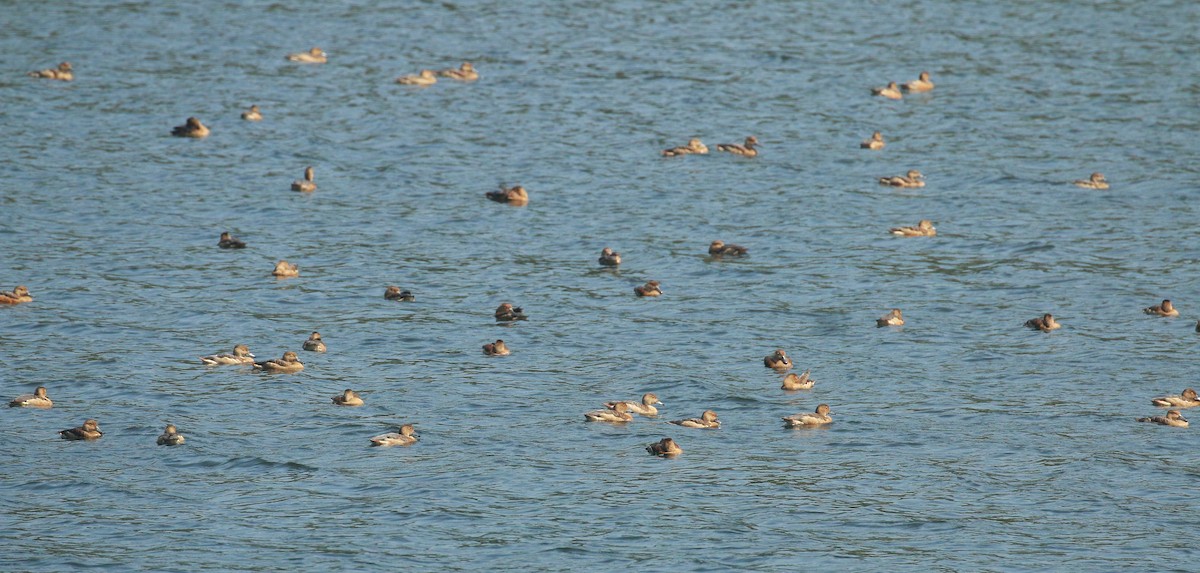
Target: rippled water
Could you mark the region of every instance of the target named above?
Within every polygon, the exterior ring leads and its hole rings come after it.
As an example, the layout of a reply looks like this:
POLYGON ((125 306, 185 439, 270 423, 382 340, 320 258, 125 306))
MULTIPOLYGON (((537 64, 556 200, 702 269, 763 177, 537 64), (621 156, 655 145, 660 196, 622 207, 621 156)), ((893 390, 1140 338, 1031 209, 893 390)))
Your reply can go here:
POLYGON ((56 408, 0 411, 1 570, 576 570, 599 567, 770 571, 838 567, 861 571, 1192 569, 1200 462, 1194 431, 1133 422, 1156 412, 1148 398, 1194 385, 1200 294, 1196 279, 1200 5, 1190 2, 907 2, 893 3, 550 1, 519 2, 326 3, 2 2, 0 238, 0 289, 27 283, 37 301, 0 310, 0 388, 7 398, 46 384, 56 408), (263 359, 295 348, 314 329, 330 344, 300 375, 261 375, 239 367, 203 368, 194 357, 246 343, 263 359), (648 390, 664 399, 663 415, 620 427, 583 423, 581 412, 648 390), (755 134, 763 155, 660 158, 657 151, 698 136, 711 146, 755 134), (780 346, 819 381, 812 391, 784 394, 760 358, 780 346), (414 90, 391 82, 398 75, 474 61, 483 79, 414 90), (895 102, 869 97, 869 87, 913 78, 930 70, 937 90, 895 102), (783 430, 778 417, 812 408, 831 403, 836 423, 817 431, 783 430), (422 441, 412 448, 370 449, 365 438, 416 421, 422 441), (525 185, 533 197, 526 208, 489 203, 482 195, 500 183, 525 185), (94 416, 107 434, 97 443, 61 442, 54 433, 94 416), (874 178, 915 168, 929 177, 924 190, 880 188, 874 178), (719 431, 687 430, 663 423, 715 408, 725 424, 719 431), (74 83, 33 80, 23 74, 67 59, 76 66, 74 83), (214 130, 205 141, 170 138, 169 130, 194 114, 214 130), (711 260, 704 251, 717 238, 751 247, 746 260, 711 260), (673 461, 646 456, 642 446, 670 434, 687 452, 673 461), (898 240, 886 228, 933 219, 938 238, 898 240), (290 65, 281 56, 317 45, 331 53, 327 66, 290 65), (532 319, 506 328, 490 316, 502 300, 524 307, 532 319), (153 440, 168 420, 189 437, 183 448, 156 448, 153 440), (1172 297, 1184 317, 1154 320, 1138 309, 1172 297), (336 409, 328 398, 346 387, 362 391, 367 407, 336 409), (1050 311, 1066 326, 1047 336, 1020 324, 1050 311), (1114 188, 1094 193, 1067 183, 1101 170, 1114 188), (311 163, 320 189, 310 196, 287 190, 311 163), (877 330, 872 321, 894 306, 904 309, 907 326, 877 330), (269 271, 280 257, 300 264, 300 278, 275 281, 269 271), (662 282, 664 297, 638 300, 630 289, 651 278, 662 282), (625 262, 614 272, 594 263, 604 245, 622 252, 625 262), (245 251, 217 250, 216 235, 227 230, 251 244, 245 251), (415 291, 412 305, 383 301, 388 283, 415 291), (487 359, 479 345, 503 337, 513 355, 487 359), (876 128, 889 140, 881 153, 856 148, 876 128), (251 125, 237 115, 256 102, 267 120, 251 125))

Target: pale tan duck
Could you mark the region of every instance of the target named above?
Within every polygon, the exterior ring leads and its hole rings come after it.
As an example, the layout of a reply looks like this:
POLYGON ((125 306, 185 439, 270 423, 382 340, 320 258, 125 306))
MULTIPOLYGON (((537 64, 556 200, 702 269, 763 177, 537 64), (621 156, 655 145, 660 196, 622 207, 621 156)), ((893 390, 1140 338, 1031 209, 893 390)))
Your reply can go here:
POLYGON ((598 260, 599 264, 606 266, 618 266, 621 262, 621 255, 608 247, 604 247, 598 260))
POLYGON ((1189 423, 1181 414, 1178 410, 1169 410, 1165 416, 1158 416, 1139 418, 1136 420, 1139 422, 1146 422, 1175 427, 1188 427, 1189 423))
POLYGON ((747 136, 742 144, 719 144, 716 146, 718 151, 726 152, 746 157, 755 157, 759 154, 757 147, 761 145, 755 136, 747 136))
POLYGON ((238 344, 233 349, 231 354, 217 354, 200 357, 201 362, 206 365, 228 365, 249 364, 253 363, 255 357, 249 350, 247 345, 243 344, 238 344))
POLYGON ((655 280, 651 280, 643 285, 635 286, 634 289, 635 294, 640 297, 656 297, 664 294, 660 287, 660 283, 655 280))
POLYGON ((860 148, 874 150, 879 150, 885 148, 886 143, 880 131, 875 131, 869 139, 862 142, 861 141, 860 148))
POLYGON ((706 154, 710 151, 707 146, 703 144, 701 140, 697 138, 693 138, 688 141, 687 145, 670 148, 662 150, 661 155, 665 157, 673 157, 694 154, 706 154))
POLYGON ((748 248, 734 244, 728 244, 721 240, 713 240, 709 247, 708 253, 713 256, 740 256, 748 254, 748 248))
POLYGON ((293 351, 286 351, 280 359, 276 359, 260 362, 255 362, 252 366, 256 369, 274 373, 297 373, 303 370, 304 366, 298 359, 298 355, 293 351))
POLYGON ((1102 190, 1109 189, 1109 185, 1104 175, 1097 172, 1098 173, 1092 173, 1088 180, 1077 180, 1073 182, 1074 185, 1083 188, 1102 190))
POLYGON ((813 388, 815 384, 815 380, 810 377, 810 370, 807 368, 804 372, 798 375, 795 373, 790 373, 785 376, 781 385, 781 389, 788 391, 805 390, 813 388))
POLYGON ((399 77, 395 80, 398 84, 418 86, 429 86, 437 83, 437 74, 432 70, 426 69, 417 74, 411 74, 399 77))
POLYGON ((317 186, 314 180, 315 171, 312 166, 308 166, 305 170, 303 180, 295 180, 291 185, 291 190, 301 192, 312 192, 316 190, 317 186))
POLYGON ((495 320, 499 322, 509 322, 528 319, 524 313, 522 308, 513 306, 512 303, 504 302, 498 306, 494 313, 495 320))
POLYGON ((921 237, 936 236, 936 229, 930 220, 922 220, 915 226, 890 228, 889 232, 894 235, 906 237, 921 237))
POLYGON ((364 402, 358 393, 350 389, 346 389, 343 393, 332 397, 332 401, 335 405, 353 407, 364 405, 364 402))
POLYGON ((879 96, 889 99, 898 100, 902 99, 903 96, 896 82, 890 82, 884 87, 876 87, 871 90, 872 95, 879 96))
POLYGON ((473 81, 478 80, 480 76, 474 68, 472 63, 468 62, 463 62, 458 69, 452 68, 439 71, 438 74, 443 77, 447 77, 461 81, 473 81))
POLYGON ((1161 304, 1145 308, 1143 313, 1156 315, 1162 317, 1178 317, 1179 313, 1172 303, 1170 299, 1164 299, 1161 304))
POLYGON ((327 62, 327 53, 318 47, 313 47, 307 52, 303 52, 288 54, 285 58, 290 61, 304 63, 311 63, 318 64, 327 62))
POLYGON ((73 70, 71 62, 62 62, 55 68, 29 72, 29 76, 33 77, 65 81, 73 81, 73 70))
POLYGON ((901 176, 881 177, 878 180, 881 185, 906 188, 919 188, 925 186, 924 176, 917 170, 909 170, 906 174, 901 176))
POLYGON ((299 275, 298 265, 289 262, 285 260, 280 260, 276 265, 272 273, 275 277, 295 277, 299 275))
POLYGON ((930 79, 930 73, 926 71, 922 71, 919 75, 918 79, 902 84, 903 91, 913 93, 927 92, 933 90, 935 86, 933 82, 930 79))
POLYGON ((781 349, 777 349, 771 354, 766 356, 763 361, 765 366, 779 371, 783 371, 793 368, 793 363, 786 355, 785 351, 781 349))
POLYGON ((184 435, 178 433, 176 425, 168 424, 165 428, 163 433, 159 435, 156 441, 157 445, 166 446, 176 446, 184 444, 186 440, 184 435))
POLYGON ((1185 409, 1200 406, 1200 398, 1195 390, 1191 388, 1187 388, 1179 395, 1157 397, 1151 400, 1153 405, 1161 407, 1169 407, 1185 409))
POLYGON ((629 412, 629 406, 624 402, 616 402, 613 407, 600 410, 591 411, 584 414, 585 421, 594 422, 599 422, 622 423, 632 421, 633 417, 629 412))
POLYGON ((901 309, 892 309, 890 312, 877 320, 877 327, 896 326, 904 325, 901 309))
POLYGON ((657 442, 646 446, 646 451, 652 455, 664 457, 672 457, 683 453, 683 449, 671 438, 664 438, 657 442))
POLYGON ((309 338, 305 340, 301 348, 306 351, 319 352, 326 352, 327 348, 319 332, 313 331, 309 338))
POLYGON ((503 340, 498 339, 493 343, 488 343, 483 345, 482 348, 484 354, 490 356, 506 356, 510 354, 510 351, 503 340))
POLYGON ((671 421, 668 423, 688 428, 709 429, 716 429, 720 427, 721 423, 716 412, 712 410, 705 410, 700 417, 671 421))
POLYGON ((210 134, 210 130, 200 122, 199 118, 189 117, 186 121, 184 125, 174 127, 171 135, 179 137, 202 138, 206 137, 210 134))
POLYGON ((415 444, 420 436, 415 433, 415 428, 413 424, 405 424, 399 427, 398 433, 387 433, 378 435, 370 438, 371 446, 409 446, 415 444))
POLYGON ((251 105, 249 109, 241 113, 241 117, 243 120, 256 122, 264 120, 258 105, 251 105))
POLYGON ((44 386, 40 386, 35 389, 34 394, 27 394, 19 395, 9 402, 9 407, 22 407, 48 409, 52 407, 53 403, 47 394, 47 390, 44 386))
POLYGON ((32 302, 34 297, 30 296, 28 288, 23 285, 18 285, 10 292, 0 292, 0 304, 10 304, 12 305, 32 302))
POLYGON ((1047 332, 1061 328, 1061 324, 1056 321, 1052 314, 1047 313, 1042 316, 1027 320, 1024 324, 1027 327, 1047 332))
POLYGON ((407 290, 402 290, 397 286, 388 286, 385 291, 385 295, 384 296, 386 300, 394 300, 410 302, 415 301, 415 295, 411 292, 407 290))
POLYGON ((524 205, 528 203, 529 197, 527 191, 524 187, 519 185, 506 189, 502 184, 498 190, 486 192, 485 195, 488 199, 493 201, 515 205, 524 205))
POLYGON ((627 407, 628 411, 644 416, 655 416, 659 413, 655 405, 664 405, 654 393, 645 393, 642 397, 640 402, 634 401, 611 401, 604 404, 606 408, 613 409, 617 403, 624 403, 627 407))
POLYGON ((103 435, 98 426, 98 422, 94 419, 88 419, 79 427, 58 431, 61 438, 67 440, 95 440, 101 438, 103 435))
POLYGON ((786 427, 794 428, 797 427, 814 427, 828 424, 832 422, 830 407, 826 404, 819 404, 813 413, 800 413, 788 416, 782 418, 786 427))

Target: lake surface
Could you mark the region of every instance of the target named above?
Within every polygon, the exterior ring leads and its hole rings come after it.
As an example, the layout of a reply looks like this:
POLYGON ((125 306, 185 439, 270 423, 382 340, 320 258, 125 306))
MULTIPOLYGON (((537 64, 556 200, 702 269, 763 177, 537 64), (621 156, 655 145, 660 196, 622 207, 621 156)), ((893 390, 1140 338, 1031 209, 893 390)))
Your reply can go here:
POLYGON ((1163 412, 1148 401, 1195 385, 1199 319, 1200 3, 911 0, 897 3, 577 1, 375 3, 0 2, 0 147, 0 290, 28 284, 36 302, 0 309, 0 387, 4 399, 47 385, 54 409, 0 411, 0 571, 561 570, 609 568, 783 571, 824 568, 871 571, 1195 570, 1200 459, 1195 431, 1134 422, 1163 412), (245 367, 204 368, 195 357, 246 344, 263 360, 295 349, 318 329, 330 352, 302 354, 304 373, 266 376, 245 367), (665 402, 661 416, 620 426, 583 422, 582 412, 651 390, 665 402), (761 357, 781 347, 818 381, 813 390, 785 394, 761 357), (418 89, 394 84, 396 76, 473 61, 483 79, 418 89), (870 87, 911 79, 928 69, 937 89, 896 102, 870 96, 870 87), (835 423, 821 430, 784 430, 779 417, 831 404, 835 423), (367 438, 414 421, 422 439, 410 448, 369 448, 367 438), (55 432, 95 417, 106 436, 94 443, 60 441, 55 432), (524 208, 487 202, 484 192, 519 182, 532 196, 524 208), (927 175, 926 188, 894 191, 875 181, 914 168, 927 175), (714 153, 666 160, 658 151, 700 136, 714 153), (721 430, 687 430, 664 422, 717 410, 721 430), (705 253, 714 238, 750 247, 749 258, 716 260, 705 253), (644 445, 671 435, 686 451, 675 460, 647 456, 644 445), (714 151, 750 134, 763 143, 755 160, 714 151), (75 82, 33 80, 25 72, 73 62, 75 82), (525 308, 529 321, 498 326, 491 313, 504 300, 525 308), (938 237, 901 239, 886 230, 933 219, 938 237), (326 65, 294 65, 282 57, 318 45, 330 54, 326 65), (191 115, 213 129, 203 141, 169 137, 191 115), (329 398, 347 387, 361 391, 366 407, 336 408, 329 398), (153 445, 167 421, 189 438, 182 448, 153 445), (1051 311, 1065 327, 1045 335, 1021 324, 1051 311), (1140 309, 1170 297, 1183 316, 1160 320, 1140 309), (316 168, 315 194, 288 190, 308 164, 316 168), (279 258, 299 264, 301 277, 277 281, 269 273, 279 258), (1098 170, 1113 184, 1108 192, 1070 185, 1098 170), (876 329, 874 319, 901 307, 906 326, 876 329), (416 303, 384 301, 387 284, 413 290, 416 303), (640 300, 631 287, 659 279, 664 296, 640 300), (486 358, 479 346, 503 337, 512 355, 486 358), (605 245, 624 255, 618 271, 596 264, 605 245), (222 230, 250 243, 238 252, 215 247, 222 230), (857 148, 876 129, 889 141, 882 152, 857 148), (239 112, 258 103, 266 120, 243 123, 239 112))

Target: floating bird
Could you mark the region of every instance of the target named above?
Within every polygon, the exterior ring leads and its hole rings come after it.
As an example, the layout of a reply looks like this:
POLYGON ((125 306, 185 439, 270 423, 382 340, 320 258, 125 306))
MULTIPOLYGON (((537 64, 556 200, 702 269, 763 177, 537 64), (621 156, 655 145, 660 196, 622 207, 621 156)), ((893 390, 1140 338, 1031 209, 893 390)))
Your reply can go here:
POLYGON ((470 62, 463 62, 458 69, 453 68, 442 70, 437 73, 441 76, 446 77, 461 81, 474 81, 479 79, 479 75, 470 62))
POLYGON ((493 343, 484 344, 482 348, 485 355, 492 356, 505 356, 510 354, 510 352, 503 340, 498 339, 493 343))
POLYGON ((655 405, 664 405, 654 393, 645 393, 642 397, 640 402, 634 401, 611 401, 604 404, 606 408, 613 409, 617 403, 624 403, 628 411, 645 416, 654 416, 659 413, 655 405))
POLYGON ((410 302, 415 301, 415 295, 411 292, 407 290, 402 290, 396 286, 388 286, 385 291, 385 299, 390 300, 394 300, 410 302))
POLYGON ((925 186, 924 176, 918 170, 909 170, 904 176, 880 177, 878 180, 881 185, 908 188, 919 188, 925 186))
POLYGON ((158 436, 156 443, 163 446, 175 446, 185 444, 185 437, 177 432, 176 426, 172 424, 168 424, 165 428, 163 433, 158 436))
POLYGON ((888 314, 878 319, 877 320, 877 327, 892 326, 899 326, 904 324, 904 321, 902 317, 902 313, 900 309, 892 309, 888 314))
POLYGON ((228 249, 241 249, 246 247, 246 243, 231 236, 230 232, 223 232, 220 236, 218 244, 219 248, 228 249))
POLYGON ((1188 408, 1200 406, 1200 398, 1198 398, 1196 390, 1191 388, 1187 388, 1179 395, 1159 397, 1152 399, 1152 404, 1161 407, 1188 408))
POLYGON ((29 72, 29 76, 39 78, 43 78, 64 81, 72 81, 73 77, 72 64, 68 62, 62 62, 55 68, 29 72))
POLYGON ((721 423, 718 419, 717 412, 710 410, 705 410, 699 418, 693 418, 670 421, 669 423, 689 428, 712 429, 716 429, 720 427, 721 423))
POLYGON ((659 282, 655 280, 650 280, 645 285, 635 286, 634 289, 635 294, 640 297, 656 297, 661 295, 662 293, 659 282))
POLYGON ((749 136, 745 139, 743 144, 717 144, 717 150, 731 153, 737 155, 748 157, 756 157, 758 154, 756 147, 761 145, 755 136, 749 136))
POLYGON ((880 131, 875 131, 870 139, 864 141, 860 144, 860 148, 874 150, 879 150, 884 148, 886 144, 880 131))
POLYGON ((299 275, 298 266, 285 260, 280 260, 276 265, 272 273, 275 277, 294 277, 299 275))
POLYGON ((1072 183, 1079 187, 1084 188, 1102 190, 1109 189, 1109 185, 1104 175, 1097 172, 1098 173, 1092 173, 1088 180, 1077 180, 1072 183))
POLYGON ((47 389, 43 386, 38 386, 32 394, 19 395, 9 402, 9 407, 23 407, 47 409, 52 407, 53 403, 47 395, 47 389))
POLYGON ((200 120, 194 117, 189 117, 184 125, 174 127, 171 135, 179 137, 202 138, 206 137, 210 134, 210 130, 200 122, 200 120))
POLYGON ((1047 313, 1042 316, 1027 320, 1024 324, 1027 327, 1040 330, 1044 332, 1048 332, 1056 329, 1061 328, 1061 324, 1056 321, 1051 313, 1047 313))
POLYGON ((715 240, 709 245, 708 253, 713 256, 740 256, 748 254, 748 248, 734 244, 727 244, 720 240, 715 240))
POLYGON ((1139 418, 1136 420, 1139 422, 1147 422, 1176 427, 1188 427, 1189 423, 1181 414, 1178 410, 1169 410, 1165 416, 1158 416, 1139 418))
POLYGON ((905 83, 901 86, 905 92, 915 93, 931 91, 935 88, 934 83, 930 81, 930 74, 926 71, 922 71, 919 75, 918 79, 905 83))
POLYGON ((302 350, 317 352, 326 352, 327 348, 319 332, 314 331, 307 340, 305 340, 302 346, 302 350))
POLYGON ((1144 309, 1144 314, 1153 314, 1162 317, 1175 317, 1179 316, 1179 312, 1173 305, 1169 299, 1164 299, 1161 304, 1152 306, 1144 309))
POLYGON ((97 421, 93 419, 88 419, 79 427, 58 431, 61 438, 67 440, 93 440, 98 439, 103 436, 103 432, 99 430, 97 421))
POLYGON ((258 105, 251 105, 249 109, 241 113, 241 117, 243 120, 256 122, 262 120, 263 118, 258 105))
POLYGON ((282 358, 260 362, 255 362, 252 366, 256 369, 274 373, 296 373, 303 370, 304 366, 298 359, 298 355, 293 351, 288 351, 283 354, 282 358))
POLYGON ((419 437, 415 432, 414 424, 405 424, 399 427, 399 433, 387 433, 375 436, 370 438, 371 446, 408 446, 416 443, 419 437))
POLYGON ((327 53, 322 50, 318 47, 313 47, 307 52, 300 52, 286 55, 286 59, 290 61, 304 63, 327 63, 327 53))
POLYGON ((828 424, 832 422, 830 407, 826 404, 819 404, 813 413, 801 413, 788 416, 782 418, 786 427, 810 427, 828 424))
POLYGON ((683 453, 683 449, 671 438, 663 438, 658 442, 650 444, 645 448, 647 452, 653 455, 665 457, 672 457, 683 453))
POLYGON ((601 410, 590 411, 584 414, 585 421, 593 421, 619 423, 629 422, 633 419, 632 415, 628 413, 629 408, 627 404, 623 402, 617 402, 612 407, 601 410))
POLYGON ((812 389, 816 381, 810 378, 810 370, 807 369, 799 375, 795 373, 790 373, 785 376, 782 382, 781 389, 789 391, 812 389))
POLYGON ((249 364, 254 362, 254 356, 249 350, 247 345, 243 344, 238 344, 233 349, 232 354, 217 354, 201 357, 200 359, 204 365, 226 365, 249 364))
POLYGON ((10 292, 0 292, 0 304, 19 304, 34 301, 27 287, 23 285, 18 285, 10 292))
POLYGON ((314 181, 314 168, 311 166, 307 166, 305 170, 303 180, 295 180, 291 185, 291 190, 301 192, 312 192, 316 190, 317 186, 314 181))
POLYGON ((688 141, 687 145, 662 150, 661 155, 665 157, 673 157, 694 154, 707 154, 709 150, 707 146, 705 146, 699 138, 693 138, 688 141))
POLYGON ((332 397, 332 402, 337 405, 344 406, 361 406, 365 403, 361 398, 358 393, 350 389, 346 389, 343 393, 332 397))
POLYGON ((395 80, 398 84, 418 86, 429 86, 437 83, 437 74, 432 70, 426 69, 417 74, 412 74, 399 77, 395 80))
POLYGON ((936 229, 930 220, 922 220, 915 226, 891 228, 889 232, 894 235, 906 237, 936 236, 936 229))
POLYGON ((608 247, 605 247, 602 251, 599 260, 599 264, 606 266, 618 266, 621 262, 621 255, 608 247))
POLYGON ((876 87, 871 90, 872 95, 879 96, 890 99, 897 100, 902 99, 903 95, 895 82, 890 82, 884 87, 876 87))

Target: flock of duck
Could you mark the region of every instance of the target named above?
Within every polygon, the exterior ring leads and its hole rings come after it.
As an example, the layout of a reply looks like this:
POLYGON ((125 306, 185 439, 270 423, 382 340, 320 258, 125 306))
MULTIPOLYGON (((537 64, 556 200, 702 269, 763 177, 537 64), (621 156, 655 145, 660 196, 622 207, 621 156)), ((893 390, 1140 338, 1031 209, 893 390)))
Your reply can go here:
MULTIPOLYGON (((259 371, 287 374, 300 372, 305 368, 295 351, 285 351, 280 359, 257 361, 246 344, 238 344, 228 353, 199 357, 204 366, 247 365, 259 371)), ((584 413, 584 421, 618 424, 630 423, 637 416, 655 417, 662 403, 655 393, 647 393, 637 400, 616 400, 605 403, 603 408, 584 413)), ((1180 395, 1156 397, 1150 403, 1170 410, 1164 416, 1138 417, 1137 421, 1177 427, 1189 426, 1179 410, 1200 406, 1196 390, 1187 387, 1180 395)), ((809 390, 816 384, 808 369, 801 374, 787 373, 794 365, 782 348, 764 357, 764 366, 785 374, 780 389, 787 391, 809 390)), ((468 82, 481 77, 470 62, 463 62, 460 67, 437 71, 429 69, 395 79, 400 85, 431 86, 441 77, 468 82)), ((871 90, 873 95, 899 100, 907 93, 929 92, 935 88, 928 72, 922 71, 917 80, 898 85, 894 82, 871 90)), ((819 427, 832 423, 831 406, 821 402, 814 410, 783 417, 785 428, 819 427)), ((368 438, 372 446, 414 445, 419 438, 412 423, 402 424, 397 431, 368 438)), ((486 199, 518 206, 528 204, 529 193, 519 185, 486 192, 486 199)), ((722 425, 715 410, 706 409, 697 417, 669 421, 671 425, 695 429, 718 429, 722 425)), ((62 440, 97 440, 104 435, 95 419, 87 419, 81 426, 59 431, 62 440)), ((9 402, 10 407, 51 409, 53 402, 41 385, 32 394, 20 395, 9 402)), ((749 158, 758 157, 760 143, 755 136, 747 136, 742 143, 717 144, 718 151, 749 158)), ((916 169, 902 175, 879 177, 880 186, 915 188, 925 187, 924 176, 916 169)), ((922 220, 915 226, 890 228, 889 233, 902 237, 936 237, 936 229, 930 220, 922 220)), ((199 119, 189 116, 184 125, 173 128, 172 136, 195 138, 206 138, 211 132, 199 119)), ((692 138, 685 145, 661 150, 663 158, 709 153, 709 149, 699 138, 692 138)), ((71 82, 74 78, 72 65, 66 61, 54 68, 30 72, 33 77, 71 82)), ((748 248, 714 239, 707 252, 714 257, 748 255, 748 248)), ((644 448, 652 455, 671 457, 684 451, 673 438, 667 437, 644 448)), ((286 55, 288 61, 309 64, 327 63, 327 53, 315 46, 309 51, 286 55)), ((9 292, 0 292, 0 305, 16 305, 34 301, 27 287, 22 285, 9 292)), ((498 322, 510 322, 528 319, 522 309, 504 301, 493 315, 498 322)), ((1051 313, 1025 321, 1027 327, 1048 333, 1061 327, 1051 313)), ((186 439, 173 424, 168 424, 155 443, 165 446, 183 445, 186 439)), ((317 191, 314 167, 306 167, 303 178, 292 183, 291 190, 307 193, 317 191)), ((330 399, 334 405, 348 407, 363 406, 363 397, 350 388, 330 399)), ((1072 182, 1078 187, 1101 190, 1110 188, 1102 173, 1093 173, 1089 178, 1072 182)), ((1143 310, 1147 314, 1164 317, 1180 316, 1169 299, 1143 310)), ((633 289, 638 297, 657 297, 663 294, 659 281, 653 279, 633 289)), ((877 328, 905 325, 902 310, 894 309, 876 321, 877 328)), ((389 285, 383 295, 386 300, 408 302, 415 300, 414 293, 389 285)), ((299 266, 281 259, 271 273, 280 278, 299 276, 299 266)), ((482 345, 483 354, 502 357, 511 353, 503 339, 482 345)), ((301 344, 303 351, 326 352, 328 348, 317 331, 301 344)), ((597 262, 607 268, 621 265, 621 255, 605 246, 597 262)), ((222 249, 243 249, 247 245, 224 231, 217 242, 222 249)), ((887 144, 878 130, 859 147, 879 151, 887 144)), ((263 121, 263 114, 256 104, 240 114, 244 121, 263 121)))

